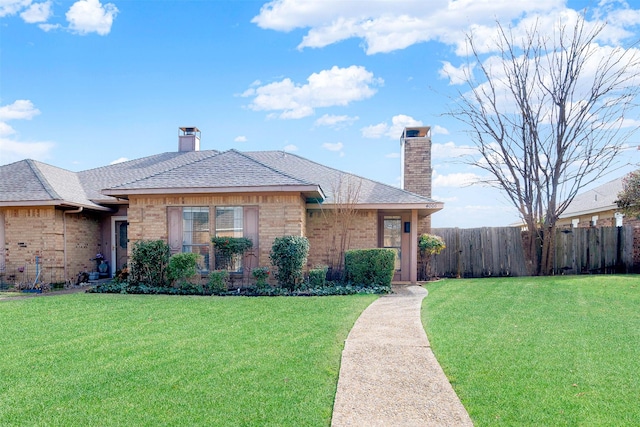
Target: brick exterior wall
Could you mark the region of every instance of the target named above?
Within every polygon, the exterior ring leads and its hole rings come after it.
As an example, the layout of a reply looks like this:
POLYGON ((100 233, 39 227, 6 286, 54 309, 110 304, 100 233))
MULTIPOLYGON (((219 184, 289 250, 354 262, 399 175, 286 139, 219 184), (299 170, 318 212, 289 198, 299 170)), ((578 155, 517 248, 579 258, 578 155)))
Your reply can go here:
POLYGON ((215 229, 214 214, 216 206, 258 206, 259 212, 259 246, 258 265, 270 266, 269 255, 274 239, 279 236, 288 235, 303 236, 305 228, 305 201, 298 193, 280 194, 272 194, 214 195, 156 196, 131 196, 129 201, 128 222, 129 252, 137 240, 161 239, 168 242, 167 207, 173 206, 196 207, 210 207, 210 228, 212 235, 215 229))
POLYGON ((10 282, 32 283, 36 276, 36 257, 39 257, 40 267, 40 280, 46 283, 62 282, 66 279, 74 279, 79 271, 93 271, 95 266, 90 260, 100 249, 100 224, 98 219, 90 213, 70 214, 63 218, 63 212, 52 206, 8 208, 3 210, 5 225, 5 268, 3 280, 10 282), (67 278, 65 278, 65 241, 64 237, 65 219, 67 236, 66 246, 67 254, 67 278))
MULTIPOLYGON (((343 221, 331 210, 312 209, 307 211, 306 232, 310 245, 310 251, 308 261, 308 266, 325 265, 333 267, 339 263, 340 253, 340 239, 343 221)), ((364 210, 358 212, 348 229, 347 244, 348 249, 378 248, 378 215, 376 210, 364 210)))

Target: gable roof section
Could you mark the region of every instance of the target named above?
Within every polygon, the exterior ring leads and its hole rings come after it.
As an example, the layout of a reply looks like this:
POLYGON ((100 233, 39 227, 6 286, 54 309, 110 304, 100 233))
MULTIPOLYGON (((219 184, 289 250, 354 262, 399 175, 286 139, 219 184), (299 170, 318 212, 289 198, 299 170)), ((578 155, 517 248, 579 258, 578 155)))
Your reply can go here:
POLYGON ((129 182, 114 186, 103 191, 104 194, 124 197, 130 194, 151 194, 223 192, 274 191, 300 191, 308 197, 325 198, 321 188, 316 183, 302 179, 272 168, 255 160, 249 156, 234 150, 230 150, 213 155, 129 182))
POLYGON ((73 172, 33 160, 28 159, 0 167, 0 204, 7 206, 64 205, 102 210, 109 210, 89 200, 77 175, 73 172))
POLYGON ((623 176, 595 188, 576 195, 572 202, 560 216, 560 218, 567 218, 594 213, 615 209, 618 208, 615 202, 618 198, 618 194, 623 188, 623 176))
POLYGON ((220 154, 215 149, 205 151, 177 152, 168 152, 101 167, 79 172, 78 176, 84 187, 89 198, 99 203, 112 203, 117 200, 113 197, 103 194, 102 190, 130 183, 196 162, 220 154))
POLYGON ((246 155, 277 170, 285 170, 292 175, 304 180, 318 183, 324 190, 327 196, 323 204, 349 203, 351 198, 357 193, 357 200, 353 200, 362 207, 366 206, 393 205, 415 205, 424 209, 428 207, 433 211, 442 209, 442 203, 429 198, 412 193, 393 186, 381 183, 352 174, 328 167, 296 155, 281 151, 262 151, 258 152, 247 152, 246 155))

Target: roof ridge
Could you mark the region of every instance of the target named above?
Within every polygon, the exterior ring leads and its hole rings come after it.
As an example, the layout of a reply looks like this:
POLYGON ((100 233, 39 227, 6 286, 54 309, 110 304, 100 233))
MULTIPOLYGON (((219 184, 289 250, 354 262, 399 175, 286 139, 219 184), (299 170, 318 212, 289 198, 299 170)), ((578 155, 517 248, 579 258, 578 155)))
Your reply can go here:
MULTIPOLYGON (((211 151, 211 154, 201 158, 194 159, 194 160, 171 167, 166 168, 162 170, 130 181, 122 182, 112 188, 117 188, 126 185, 151 178, 167 172, 179 169, 185 166, 194 164, 219 155, 223 153, 216 150, 205 150, 207 151, 211 151)), ((199 152, 204 152, 203 150, 199 152)))
MULTIPOLYGON (((239 154, 248 159, 264 167, 288 178, 293 179, 302 183, 313 185, 320 183, 315 183, 305 180, 301 179, 298 177, 285 172, 277 168, 275 168, 260 161, 251 156, 249 153, 241 152, 235 149, 231 149, 227 151, 233 151, 238 154, 239 154)), ((281 152, 276 150, 272 151, 281 152)))
POLYGON ((43 188, 49 195, 53 199, 62 200, 62 198, 53 187, 44 174, 36 164, 36 161, 32 159, 25 159, 25 161, 29 166, 33 173, 35 174, 43 188))
POLYGON ((330 169, 341 174, 345 174, 356 178, 363 179, 367 180, 373 183, 386 186, 410 195, 417 196, 431 201, 435 200, 431 197, 427 197, 404 189, 396 186, 349 172, 345 171, 329 166, 320 163, 302 156, 298 155, 294 153, 288 152, 281 150, 269 150, 265 151, 255 151, 253 152, 263 153, 267 152, 282 153, 286 155, 290 155, 307 162, 309 162, 324 168, 330 169))

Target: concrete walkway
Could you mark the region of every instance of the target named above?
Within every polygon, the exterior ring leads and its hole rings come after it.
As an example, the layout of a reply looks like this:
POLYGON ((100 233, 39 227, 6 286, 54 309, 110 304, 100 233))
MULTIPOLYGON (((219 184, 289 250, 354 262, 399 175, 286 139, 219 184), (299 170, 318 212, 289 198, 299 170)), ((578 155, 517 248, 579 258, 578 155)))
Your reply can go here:
POLYGON ((421 303, 428 291, 418 286, 394 286, 394 293, 380 298, 370 305, 358 319, 345 342, 331 426, 473 426, 471 419, 456 395, 431 350, 429 342, 422 326, 420 314, 421 303))

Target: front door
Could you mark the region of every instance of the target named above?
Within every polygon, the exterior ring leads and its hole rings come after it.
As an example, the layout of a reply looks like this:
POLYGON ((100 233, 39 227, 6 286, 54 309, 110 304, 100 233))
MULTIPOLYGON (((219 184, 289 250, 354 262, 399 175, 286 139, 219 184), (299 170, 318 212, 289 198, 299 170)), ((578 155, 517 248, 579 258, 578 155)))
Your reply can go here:
POLYGON ((381 214, 379 224, 380 224, 379 237, 379 247, 391 249, 396 253, 395 272, 393 281, 410 281, 410 255, 409 251, 410 227, 410 215, 405 213, 400 213, 396 214, 381 214))
POLYGON ((114 249, 115 256, 112 268, 112 274, 124 268, 128 262, 128 224, 126 220, 116 220, 114 223, 114 235, 115 251, 114 249))

